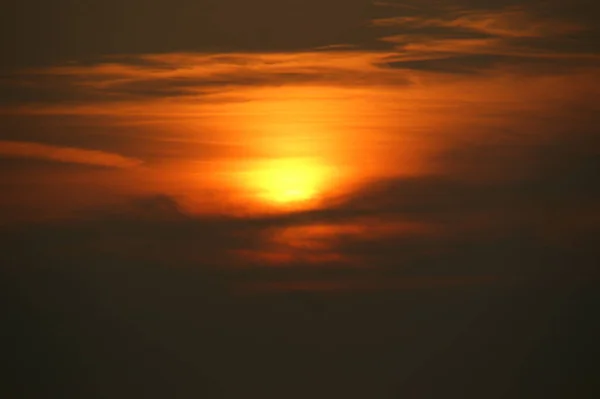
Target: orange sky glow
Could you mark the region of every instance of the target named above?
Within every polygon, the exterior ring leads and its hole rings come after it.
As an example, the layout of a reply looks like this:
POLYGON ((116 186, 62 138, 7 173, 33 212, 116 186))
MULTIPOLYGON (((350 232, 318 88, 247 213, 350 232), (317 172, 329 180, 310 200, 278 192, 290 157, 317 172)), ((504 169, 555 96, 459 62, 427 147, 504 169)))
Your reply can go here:
MULTIPOLYGON (((65 163, 104 167, 93 172, 75 169, 35 172, 38 178, 54 182, 47 188, 38 180, 33 189, 47 200, 38 203, 24 185, 11 199, 30 207, 21 218, 52 214, 67 214, 113 197, 91 195, 99 186, 109 188, 115 200, 122 197, 160 193, 175 198, 183 210, 191 215, 259 216, 312 211, 326 208, 377 180, 434 175, 445 175, 478 180, 505 179, 528 173, 528 169, 492 166, 474 169, 440 163, 438 157, 452 147, 492 140, 503 146, 552 140, 552 133, 533 134, 540 126, 539 116, 559 109, 571 100, 598 94, 598 86, 589 84, 594 69, 584 68, 569 74, 528 75, 506 68, 470 77, 423 71, 396 70, 382 66, 385 60, 397 60, 400 55, 388 52, 305 52, 307 53, 206 55, 185 53, 140 56, 138 61, 148 63, 135 66, 115 59, 89 66, 62 66, 22 72, 22 76, 50 76, 62 84, 61 90, 88 98, 68 104, 41 102, 0 108, 1 114, 25 125, 32 120, 47 120, 42 129, 57 137, 70 124, 53 124, 53 120, 70 120, 74 129, 100 129, 99 140, 114 130, 124 137, 121 144, 96 149, 78 148, 76 141, 69 145, 21 143, 17 141, 0 141, 0 155, 65 163), (514 137, 499 133, 531 124, 531 133, 514 137), (179 93, 171 97, 160 92, 174 82, 183 82, 179 93), (71 197, 53 194, 57 185, 77 189, 71 197), (219 81, 219 85, 204 84, 212 79, 219 81)), ((317 222, 267 236, 263 252, 236 251, 247 262, 286 263, 302 260, 309 263, 355 262, 336 253, 335 241, 324 238, 317 222), (296 248, 311 234, 327 246, 306 254, 296 248)), ((375 237, 381 229, 377 224, 357 222, 360 229, 352 234, 375 237)), ((348 229, 325 223, 325 228, 335 236, 348 229)), ((423 49, 416 49, 413 56, 427 59, 423 49)), ((460 41, 452 51, 463 51, 466 44, 460 41)), ((424 234, 434 234, 431 225, 424 234)))

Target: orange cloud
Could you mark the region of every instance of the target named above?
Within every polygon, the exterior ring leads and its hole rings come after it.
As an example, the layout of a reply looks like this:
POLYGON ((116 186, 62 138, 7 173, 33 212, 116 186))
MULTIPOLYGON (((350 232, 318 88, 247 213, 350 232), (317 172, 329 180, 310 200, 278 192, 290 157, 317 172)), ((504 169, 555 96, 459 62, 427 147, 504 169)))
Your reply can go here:
MULTIPOLYGON (((22 76, 51 76, 58 79, 65 78, 72 84, 82 87, 101 89, 117 89, 125 83, 161 80, 173 85, 181 84, 183 79, 194 79, 190 87, 202 88, 214 81, 219 84, 236 83, 235 79, 225 81, 224 77, 245 78, 264 76, 276 77, 282 74, 289 82, 291 74, 306 75, 314 78, 320 73, 327 72, 330 79, 335 80, 335 77, 346 73, 377 72, 377 63, 388 54, 377 52, 351 51, 317 51, 315 52, 279 53, 242 53, 220 54, 181 53, 159 54, 149 54, 130 57, 107 57, 104 62, 93 65, 67 65, 48 68, 27 70, 22 72, 22 76)), ((239 85, 245 85, 246 81, 240 80, 239 85)))
POLYGON ((63 147, 37 143, 10 141, 0 141, 0 156, 4 157, 19 158, 29 158, 53 161, 59 162, 119 168, 127 168, 134 167, 142 163, 140 160, 130 158, 120 155, 96 150, 92 150, 68 147, 63 147))

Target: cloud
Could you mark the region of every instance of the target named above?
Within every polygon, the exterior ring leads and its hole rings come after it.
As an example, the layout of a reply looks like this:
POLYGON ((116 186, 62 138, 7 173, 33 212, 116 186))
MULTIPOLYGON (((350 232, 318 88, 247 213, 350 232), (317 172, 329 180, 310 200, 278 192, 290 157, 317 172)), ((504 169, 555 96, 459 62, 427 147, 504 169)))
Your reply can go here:
POLYGON ((394 67, 409 69, 453 73, 476 73, 504 66, 525 67, 544 72, 543 64, 552 63, 546 70, 576 69, 587 66, 597 66, 600 60, 596 49, 585 49, 577 45, 589 41, 595 28, 582 21, 563 19, 560 13, 548 14, 535 7, 526 4, 522 6, 499 4, 495 8, 492 3, 487 7, 477 7, 472 4, 459 4, 452 7, 436 5, 425 8, 410 9, 401 16, 379 18, 372 21, 374 28, 386 29, 388 33, 381 40, 394 44, 397 50, 394 67))
POLYGON ((377 19, 372 22, 376 26, 390 26, 414 28, 460 28, 473 33, 487 36, 508 38, 513 37, 537 37, 560 36, 579 32, 586 29, 582 26, 557 19, 549 19, 537 18, 525 9, 521 7, 508 7, 503 9, 493 10, 472 10, 466 9, 458 11, 449 10, 442 18, 430 18, 414 16, 408 16, 377 19))
POLYGON ((465 276, 499 276, 542 275, 553 272, 573 275, 589 267, 597 252, 590 238, 595 236, 600 221, 596 206, 600 193, 592 182, 599 164, 597 137, 580 125, 578 134, 552 136, 544 143, 515 142, 501 146, 489 139, 447 149, 438 156, 438 173, 411 177, 396 177, 374 181, 324 204, 317 209, 276 214, 230 215, 224 214, 198 214, 183 206, 179 198, 167 195, 135 196, 114 205, 53 222, 34 223, 13 238, 34 248, 38 256, 57 261, 147 264, 228 271, 235 284, 258 284, 254 287, 267 289, 283 278, 290 289, 341 289, 346 283, 347 289, 403 289, 407 276, 429 276, 434 286, 438 277, 460 279, 465 276), (582 258, 578 266, 569 270, 563 268, 577 252, 582 258), (495 170, 505 170, 508 163, 514 169, 497 177, 495 170), (274 267, 274 272, 267 272, 265 282, 258 271, 274 267), (277 272, 282 266, 290 272, 277 272))
POLYGON ((70 163, 97 166, 116 168, 131 168, 140 165, 142 161, 135 159, 116 154, 102 151, 68 147, 63 147, 37 143, 12 141, 0 141, 0 157, 38 159, 64 163, 70 163))
MULTIPOLYGON (((598 32, 587 16, 584 2, 575 2, 573 11, 551 2, 544 6, 534 3, 459 1, 450 4, 437 2, 380 2, 373 6, 358 0, 343 5, 337 0, 330 0, 321 5, 310 1, 306 5, 294 4, 299 9, 328 10, 326 14, 333 18, 335 7, 341 7, 356 24, 354 41, 337 40, 301 48, 266 48, 262 51, 225 47, 217 49, 191 46, 185 49, 130 51, 101 51, 87 57, 75 57, 73 61, 22 69, 5 74, 0 84, 4 106, 1 113, 21 112, 62 112, 105 113, 110 104, 116 105, 123 113, 139 111, 141 102, 163 100, 162 106, 169 106, 169 101, 180 100, 202 103, 233 100, 228 94, 241 88, 294 85, 350 86, 404 86, 414 84, 422 74, 438 76, 492 74, 508 71, 516 75, 565 73, 585 69, 597 69, 600 63, 596 38, 598 32), (34 105, 54 105, 54 109, 34 105)), ((281 21, 289 18, 288 12, 269 0, 265 0, 275 16, 281 13, 281 21)), ((237 28, 212 37, 215 41, 249 25, 245 18, 236 23, 237 28)), ((213 11, 222 16, 224 23, 231 24, 229 12, 216 5, 213 11)), ((235 0, 229 0, 236 9, 247 7, 235 0)))
POLYGON ((418 84, 419 80, 453 75, 457 78, 478 75, 490 76, 508 73, 518 76, 566 74, 583 70, 596 71, 600 62, 597 49, 593 44, 594 30, 587 25, 541 14, 527 7, 507 7, 481 9, 432 7, 428 12, 420 8, 405 15, 373 19, 371 26, 374 35, 386 48, 339 47, 305 51, 257 53, 253 52, 199 53, 190 52, 99 55, 90 60, 65 63, 48 67, 29 68, 6 74, 0 82, 2 101, 1 114, 113 114, 130 115, 162 112, 181 112, 192 103, 196 105, 246 100, 235 93, 242 89, 307 85, 346 87, 405 87, 418 84))
MULTIPOLYGON (((327 223, 327 217, 320 220, 313 216, 308 223, 289 215, 249 217, 228 217, 193 215, 185 212, 174 199, 164 196, 135 198, 112 208, 106 208, 82 215, 77 218, 15 226, 3 227, 0 231, 11 232, 10 238, 2 242, 2 257, 11 265, 19 267, 21 272, 48 267, 58 270, 78 270, 79 274, 110 273, 114 271, 126 274, 139 273, 142 277, 156 270, 180 270, 203 277, 203 289, 228 291, 240 294, 289 292, 293 291, 330 292, 426 290, 495 283, 493 275, 465 275, 460 271, 455 274, 432 275, 430 269, 423 268, 417 276, 405 276, 401 267, 386 270, 383 263, 356 268, 345 263, 324 261, 322 255, 331 251, 359 255, 333 241, 333 246, 323 250, 304 247, 301 255, 293 253, 293 242, 273 246, 273 239, 289 230, 327 223), (274 250, 293 255, 273 263, 266 261, 274 250), (264 255, 255 259, 250 258, 251 253, 264 255), (315 264, 311 260, 311 252, 315 257, 315 264)), ((359 248, 369 240, 359 236, 356 243, 359 248)), ((344 219, 357 221, 352 215, 344 219)))
MULTIPOLYGON (((120 108, 136 107, 131 103, 157 100, 182 99, 202 103, 223 101, 220 97, 242 88, 311 85, 340 86, 349 85, 358 86, 384 84, 408 85, 409 79, 401 73, 390 74, 378 66, 383 58, 392 54, 351 50, 341 51, 324 50, 293 53, 235 53, 215 54, 189 53, 151 54, 103 57, 91 63, 75 63, 44 68, 32 68, 13 73, 10 78, 0 81, 0 90, 4 92, 5 112, 11 112, 11 105, 52 104, 56 106, 62 104, 81 106, 95 104, 98 110, 109 104, 118 104, 120 108)), ((233 99, 225 97, 226 102, 233 99)))

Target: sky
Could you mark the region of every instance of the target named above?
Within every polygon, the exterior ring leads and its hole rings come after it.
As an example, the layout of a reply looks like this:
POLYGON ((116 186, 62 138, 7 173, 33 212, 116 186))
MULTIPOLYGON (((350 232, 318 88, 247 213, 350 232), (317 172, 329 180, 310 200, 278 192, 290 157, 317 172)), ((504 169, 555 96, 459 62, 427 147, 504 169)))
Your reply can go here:
POLYGON ((592 315, 600 300, 597 294, 600 216, 596 171, 600 169, 600 54, 599 5, 592 1, 424 0, 145 0, 11 0, 0 18, 0 261, 7 286, 9 325, 7 340, 17 395, 28 397, 215 397, 532 398, 597 397, 592 361, 599 352, 592 315))

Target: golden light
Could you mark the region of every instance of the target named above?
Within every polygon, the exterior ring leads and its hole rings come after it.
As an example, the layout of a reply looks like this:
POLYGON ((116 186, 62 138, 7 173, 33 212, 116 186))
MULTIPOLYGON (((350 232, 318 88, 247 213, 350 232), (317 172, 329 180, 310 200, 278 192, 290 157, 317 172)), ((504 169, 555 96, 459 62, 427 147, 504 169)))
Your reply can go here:
POLYGON ((332 178, 331 168, 311 158, 285 158, 266 160, 258 163, 245 175, 246 183, 259 200, 280 206, 295 206, 306 205, 314 202, 324 195, 326 185, 332 178))
MULTIPOLYGON (((399 119, 390 109, 396 106, 397 101, 391 101, 387 92, 376 89, 325 86, 289 86, 241 89, 236 93, 242 101, 221 101, 202 106, 197 117, 186 120, 184 129, 192 136, 201 133, 203 142, 207 144, 206 160, 199 161, 192 167, 180 167, 190 171, 192 183, 185 184, 184 190, 202 185, 197 196, 198 208, 206 209, 212 197, 214 205, 219 211, 244 214, 294 211, 312 209, 324 205, 329 199, 340 198, 371 179, 393 176, 399 172, 410 174, 420 171, 422 134, 410 134, 410 123, 416 122, 409 118, 399 118, 404 123, 403 129, 396 129, 399 119)), ((180 184, 183 179, 177 179, 174 184, 180 184)))

